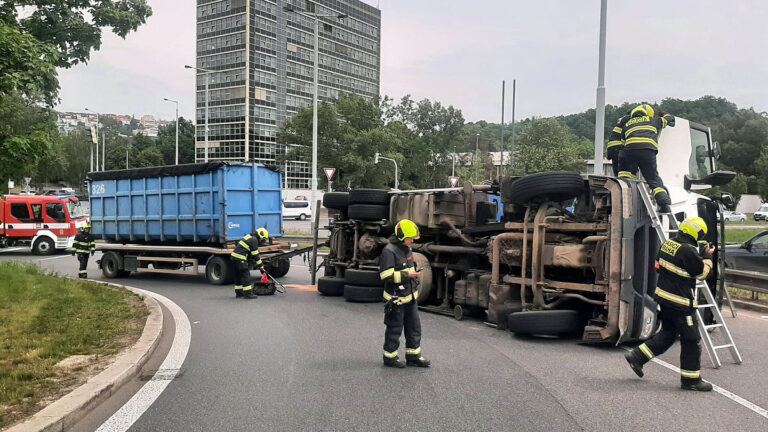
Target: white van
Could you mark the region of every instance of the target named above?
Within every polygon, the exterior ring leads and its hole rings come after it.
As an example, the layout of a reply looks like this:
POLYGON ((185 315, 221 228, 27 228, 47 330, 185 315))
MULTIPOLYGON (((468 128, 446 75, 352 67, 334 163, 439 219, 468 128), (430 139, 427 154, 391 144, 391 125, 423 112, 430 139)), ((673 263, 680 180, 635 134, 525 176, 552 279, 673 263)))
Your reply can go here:
POLYGON ((284 219, 293 218, 300 220, 305 220, 311 217, 312 212, 309 201, 301 200, 284 200, 282 203, 282 213, 284 219))

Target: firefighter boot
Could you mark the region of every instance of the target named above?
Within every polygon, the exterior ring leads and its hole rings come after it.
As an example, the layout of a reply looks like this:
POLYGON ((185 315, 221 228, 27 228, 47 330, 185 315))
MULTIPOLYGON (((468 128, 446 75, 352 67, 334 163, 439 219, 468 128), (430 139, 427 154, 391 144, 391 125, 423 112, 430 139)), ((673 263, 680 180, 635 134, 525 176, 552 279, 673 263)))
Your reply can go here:
POLYGON ((625 353, 624 357, 629 364, 633 371, 641 378, 644 376, 643 368, 643 364, 637 360, 637 358, 634 353, 634 350, 629 352, 625 353))
POLYGON ((693 381, 685 380, 681 382, 681 387, 683 390, 698 391, 707 392, 713 390, 713 385, 700 379, 698 381, 693 381))
POLYGON ((431 363, 428 359, 420 355, 406 355, 407 365, 408 366, 422 367, 425 368, 430 367, 431 363))
POLYGON ((243 297, 243 292, 242 288, 235 288, 235 292, 236 298, 243 297))
POLYGON ((399 357, 389 358, 385 356, 383 356, 383 365, 387 367, 400 368, 405 368, 406 366, 405 362, 399 360, 399 357))
POLYGON ((247 287, 249 288, 246 290, 244 288, 243 293, 243 298, 248 299, 254 299, 258 297, 253 291, 251 287, 247 287))

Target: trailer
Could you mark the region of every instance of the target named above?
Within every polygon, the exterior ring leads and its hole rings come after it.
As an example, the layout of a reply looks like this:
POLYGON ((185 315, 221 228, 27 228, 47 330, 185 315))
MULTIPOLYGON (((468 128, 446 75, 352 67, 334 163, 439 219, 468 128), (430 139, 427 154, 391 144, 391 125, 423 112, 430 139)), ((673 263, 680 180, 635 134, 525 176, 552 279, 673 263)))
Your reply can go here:
POLYGON ((296 245, 274 240, 282 237, 281 173, 260 164, 225 162, 204 163, 99 172, 89 173, 89 183, 92 232, 97 241, 97 250, 104 252, 99 264, 105 278, 127 277, 131 272, 183 275, 197 275, 202 266, 208 282, 218 285, 232 283, 234 272, 230 256, 237 241, 261 227, 270 231, 270 244, 258 248, 269 273, 278 278, 289 272, 291 257, 309 252, 310 248, 299 249, 296 245))

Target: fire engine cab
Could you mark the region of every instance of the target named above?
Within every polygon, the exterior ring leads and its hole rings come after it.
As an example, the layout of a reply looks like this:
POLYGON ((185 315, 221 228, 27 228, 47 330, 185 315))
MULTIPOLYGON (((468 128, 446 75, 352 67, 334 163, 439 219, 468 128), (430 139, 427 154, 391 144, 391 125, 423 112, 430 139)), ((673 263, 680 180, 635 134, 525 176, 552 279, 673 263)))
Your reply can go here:
POLYGON ((79 228, 85 224, 87 219, 77 198, 69 196, 39 196, 10 195, 0 198, 0 247, 27 245, 31 246, 33 254, 46 255, 52 254, 56 250, 71 250, 73 240, 79 228))

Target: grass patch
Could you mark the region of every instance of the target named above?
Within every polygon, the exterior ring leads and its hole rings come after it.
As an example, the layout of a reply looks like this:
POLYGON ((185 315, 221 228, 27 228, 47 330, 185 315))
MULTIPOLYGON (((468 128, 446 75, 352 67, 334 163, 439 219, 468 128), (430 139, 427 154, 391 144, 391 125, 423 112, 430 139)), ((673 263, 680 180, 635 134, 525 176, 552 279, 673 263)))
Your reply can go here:
POLYGON ((0 351, 0 427, 6 426, 39 410, 48 403, 76 386, 106 366, 105 356, 113 355, 136 341, 143 330, 144 319, 148 312, 141 298, 129 291, 93 282, 75 280, 48 274, 35 265, 6 262, 0 264, 0 351), (88 365, 66 370, 56 366, 57 362, 74 355, 94 356, 88 365))
POLYGON ((742 243, 748 240, 757 234, 765 231, 765 229, 759 228, 730 229, 726 228, 725 233, 726 243, 742 243))

